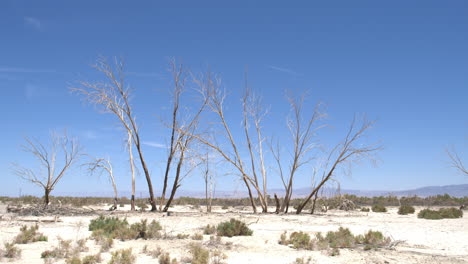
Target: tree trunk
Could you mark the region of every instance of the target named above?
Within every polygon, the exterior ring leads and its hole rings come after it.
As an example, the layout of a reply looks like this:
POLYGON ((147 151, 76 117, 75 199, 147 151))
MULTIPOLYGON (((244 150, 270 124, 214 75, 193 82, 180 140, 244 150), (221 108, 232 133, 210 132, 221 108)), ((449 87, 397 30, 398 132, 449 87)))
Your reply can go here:
POLYGON ((135 195, 132 194, 131 199, 131 211, 135 211, 136 210, 135 207, 135 195))
POLYGON ((274 197, 276 205, 276 208, 275 213, 278 214, 279 214, 280 210, 280 202, 277 195, 276 194, 275 192, 274 197))
POLYGON ((254 198, 253 197, 250 186, 248 183, 248 182, 245 177, 244 175, 243 179, 244 183, 245 183, 248 190, 249 198, 250 199, 252 208, 254 213, 257 213, 257 210, 254 198))
POLYGON ((170 197, 166 204, 166 205, 163 210, 163 212, 167 212, 171 204, 177 190, 180 186, 179 181, 182 164, 183 164, 185 151, 183 149, 181 152, 181 157, 180 155, 179 161, 177 165, 176 172, 176 176, 174 180, 173 188, 172 188, 170 197))
POLYGON ((147 182, 149 191, 150 199, 149 197, 149 202, 151 205, 151 211, 156 211, 157 209, 156 204, 154 199, 154 195, 152 183, 148 168, 147 167, 146 163, 144 160, 141 148, 139 142, 136 146, 140 158, 141 164, 143 168, 147 182))
POLYGON ((48 206, 50 202, 49 195, 51 191, 50 189, 46 188, 45 187, 44 202, 44 208, 45 210, 48 206))
POLYGON ((315 195, 315 198, 314 196, 311 212, 311 214, 314 214, 316 206, 316 202, 318 198, 318 191, 315 195))

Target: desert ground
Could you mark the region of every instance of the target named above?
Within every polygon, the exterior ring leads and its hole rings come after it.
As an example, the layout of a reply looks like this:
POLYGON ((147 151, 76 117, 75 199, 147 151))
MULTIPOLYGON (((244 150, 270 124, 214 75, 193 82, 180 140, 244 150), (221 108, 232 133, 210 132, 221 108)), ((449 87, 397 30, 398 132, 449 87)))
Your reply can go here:
MULTIPOLYGON (((102 254, 102 263, 108 263, 111 257, 110 253, 118 249, 132 248, 133 253, 137 256, 136 263, 158 263, 158 259, 142 253, 144 247, 155 250, 158 246, 164 251, 170 253, 171 257, 180 260, 187 256, 190 243, 201 243, 210 250, 219 249, 227 256, 223 263, 273 263, 284 264, 293 263, 298 258, 311 259, 311 263, 468 263, 468 218, 433 220, 418 219, 415 214, 409 215, 397 215, 397 208, 391 208, 385 213, 331 210, 325 213, 296 215, 257 214, 250 213, 247 207, 230 207, 227 211, 215 206, 211 214, 203 213, 204 208, 196 208, 192 206, 175 206, 169 215, 161 213, 141 212, 130 212, 128 207, 121 207, 111 213, 104 210, 108 205, 93 209, 103 209, 94 215, 78 216, 60 216, 57 222, 41 222, 41 220, 54 219, 50 216, 21 216, 6 212, 6 205, 0 205, 0 239, 2 243, 12 241, 22 225, 33 225, 38 221, 39 231, 48 237, 48 241, 17 245, 22 251, 21 257, 15 260, 1 259, 2 263, 44 263, 40 253, 58 244, 58 238, 76 240, 90 237, 91 233, 88 229, 89 222, 101 213, 125 217, 130 224, 145 219, 159 221, 165 234, 203 234, 203 228, 208 224, 214 225, 233 218, 245 221, 253 232, 253 236, 222 237, 220 242, 210 243, 210 235, 204 235, 203 240, 183 239, 166 239, 121 241, 115 240, 110 251, 102 254), (392 240, 392 247, 381 248, 366 251, 361 248, 341 249, 339 256, 330 256, 326 251, 298 250, 286 245, 281 245, 277 242, 283 232, 303 231, 312 235, 317 232, 335 231, 340 227, 347 227, 355 234, 362 234, 371 229, 380 231, 392 240)), ((90 239, 85 243, 89 250, 83 254, 96 254, 100 249, 94 240, 90 239)), ((52 263, 65 263, 65 259, 58 259, 52 263)), ((416 212, 423 208, 416 208, 416 212)))

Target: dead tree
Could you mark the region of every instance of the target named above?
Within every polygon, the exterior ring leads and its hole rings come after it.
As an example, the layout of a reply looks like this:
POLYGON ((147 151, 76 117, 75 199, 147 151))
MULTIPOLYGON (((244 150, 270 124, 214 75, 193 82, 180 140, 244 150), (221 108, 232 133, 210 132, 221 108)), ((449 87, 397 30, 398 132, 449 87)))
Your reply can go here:
POLYGON ((307 154, 318 147, 313 141, 316 131, 322 127, 315 124, 325 116, 319 109, 320 105, 317 105, 311 116, 304 123, 303 119, 303 106, 305 98, 304 94, 298 99, 288 98, 292 114, 292 116, 287 119, 287 125, 291 135, 292 143, 292 156, 288 170, 283 169, 283 162, 279 142, 274 146, 270 144, 271 151, 278 167, 278 171, 285 190, 285 194, 278 212, 282 212, 287 213, 290 205, 290 201, 293 193, 294 180, 297 172, 302 166, 310 162, 311 158, 307 154))
POLYGON ((247 189, 252 208, 255 214, 257 212, 257 208, 254 197, 253 198, 252 188, 256 189, 263 211, 267 212, 266 204, 264 196, 260 186, 256 182, 254 178, 249 173, 239 153, 239 147, 231 132, 231 129, 225 117, 224 106, 224 101, 226 97, 226 93, 222 88, 220 79, 214 76, 209 71, 206 75, 195 80, 202 94, 204 94, 204 98, 208 98, 208 107, 215 116, 219 123, 220 128, 215 135, 221 135, 227 142, 227 146, 221 145, 216 137, 214 138, 210 138, 206 136, 196 136, 197 139, 203 144, 214 150, 215 153, 219 154, 222 158, 236 169, 247 189))
POLYGON ((215 183, 215 179, 213 171, 211 167, 210 166, 210 154, 208 151, 205 156, 201 159, 204 165, 202 168, 202 174, 204 179, 205 187, 205 193, 206 209, 207 213, 211 213, 212 209, 212 202, 214 195, 215 183))
POLYGON ((125 84, 124 63, 115 59, 114 65, 110 64, 105 58, 100 57, 97 62, 93 67, 105 76, 106 81, 93 83, 81 81, 81 88, 71 88, 71 90, 80 94, 89 102, 98 105, 102 105, 104 113, 111 113, 115 115, 127 132, 128 140, 128 150, 130 158, 130 165, 132 169, 132 202, 134 205, 134 177, 132 149, 132 142, 137 150, 139 159, 145 175, 149 191, 149 201, 151 205, 151 211, 157 210, 154 198, 153 187, 150 175, 143 153, 139 130, 136 122, 136 118, 130 103, 131 89, 125 84))
POLYGON ((74 139, 70 139, 65 132, 62 136, 55 133, 51 133, 51 142, 49 146, 43 144, 36 139, 25 138, 26 144, 21 146, 22 150, 33 155, 39 162, 40 166, 40 170, 35 170, 24 167, 14 163, 14 173, 20 177, 39 186, 44 189, 44 208, 47 208, 50 202, 49 196, 56 186, 59 181, 63 178, 66 173, 78 160, 81 155, 81 149, 79 143, 74 139))
POLYGON ((92 174, 98 173, 98 175, 102 175, 103 172, 106 172, 112 185, 114 193, 114 203, 112 208, 111 206, 111 210, 115 210, 117 209, 118 199, 118 194, 114 176, 113 173, 113 168, 109 158, 106 159, 102 158, 92 158, 94 159, 90 162, 86 164, 88 168, 87 168, 89 173, 92 174))
POLYGON ((335 176, 337 169, 347 164, 350 165, 355 162, 368 158, 371 158, 375 152, 381 149, 381 146, 375 144, 371 145, 367 145, 360 142, 361 139, 366 136, 367 130, 375 123, 363 120, 361 125, 357 128, 356 123, 356 116, 352 122, 348 131, 343 141, 338 144, 330 151, 322 168, 322 172, 321 177, 311 192, 300 204, 297 209, 296 213, 300 214, 311 198, 315 196, 317 192, 319 192, 323 186, 335 176))
POLYGON ((451 149, 446 149, 446 151, 450 159, 451 165, 454 168, 460 173, 463 175, 468 176, 468 171, 465 167, 457 153, 454 149, 450 150, 451 149))
MULTIPOLYGON (((191 147, 194 143, 195 136, 199 124, 199 120, 208 102, 208 98, 203 96, 201 102, 195 111, 193 116, 186 115, 183 121, 181 115, 180 103, 181 97, 184 93, 187 74, 182 65, 178 65, 173 59, 170 63, 170 69, 173 79, 173 90, 172 94, 173 104, 170 130, 171 128, 171 136, 169 150, 164 177, 163 186, 160 203, 160 211, 165 201, 165 197, 168 185, 168 181, 172 165, 175 163, 175 176, 172 185, 171 194, 162 211, 166 212, 169 208, 175 196, 177 190, 181 185, 182 175, 181 175, 187 156, 187 152, 191 151, 191 147)), ((190 171, 194 168, 189 168, 188 171, 190 171)))

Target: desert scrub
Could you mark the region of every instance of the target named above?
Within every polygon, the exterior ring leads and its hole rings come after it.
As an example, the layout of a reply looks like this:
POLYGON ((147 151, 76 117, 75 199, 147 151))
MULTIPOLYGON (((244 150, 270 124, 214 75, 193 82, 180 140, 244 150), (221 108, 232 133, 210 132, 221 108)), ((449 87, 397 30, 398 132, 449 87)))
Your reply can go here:
POLYGON ((296 258, 296 260, 290 264, 311 264, 312 258, 310 257, 309 256, 306 260, 303 256, 303 258, 296 258))
POLYGON ((130 247, 129 249, 125 249, 119 250, 116 251, 111 253, 112 256, 111 259, 108 264, 134 264, 136 259, 136 257, 132 254, 132 250, 130 247))
POLYGON ((209 235, 216 233, 216 226, 212 225, 209 225, 208 223, 208 225, 204 227, 203 232, 204 234, 209 235))
POLYGON ((25 225, 20 228, 20 234, 18 234, 15 238, 15 242, 19 244, 26 244, 31 242, 42 241, 46 241, 49 239, 41 233, 38 232, 39 227, 37 224, 27 228, 29 227, 25 225))
POLYGON ((247 227, 247 225, 243 222, 232 218, 230 221, 223 222, 217 225, 217 235, 220 236, 225 236, 229 237, 238 236, 251 236, 253 233, 253 231, 247 227))
POLYGON ((193 240, 203 240, 203 235, 199 233, 197 233, 191 236, 192 241, 193 240))
POLYGON ((301 231, 302 232, 294 232, 290 234, 289 239, 287 238, 287 234, 285 231, 281 236, 279 242, 279 244, 284 245, 288 245, 292 244, 293 248, 298 249, 311 249, 313 248, 313 244, 311 241, 310 235, 306 233, 301 231))
POLYGON ((20 249, 13 243, 5 243, 4 245, 5 249, 1 251, 2 255, 1 257, 12 259, 20 258, 21 254, 21 249, 20 249))
POLYGON ((62 238, 58 238, 58 245, 50 250, 46 250, 41 253, 41 258, 47 259, 50 258, 58 259, 63 258, 69 258, 71 262, 72 261, 74 257, 78 257, 81 252, 89 250, 88 249, 85 245, 85 239, 76 241, 75 246, 72 245, 72 240, 63 240, 62 238))
POLYGON ((370 209, 366 207, 364 207, 360 209, 362 210, 360 211, 365 212, 370 212, 370 209))
POLYGON ((190 248, 189 251, 191 255, 191 259, 190 263, 193 264, 208 264, 209 262, 209 257, 210 255, 208 250, 204 248, 199 244, 190 244, 190 248))
POLYGON ((364 250, 368 250, 382 247, 388 245, 390 242, 390 238, 384 237, 384 235, 379 231, 375 231, 369 230, 366 234, 362 235, 356 236, 356 243, 358 243, 364 245, 364 250))
POLYGON ((160 238, 161 236, 160 232, 162 229, 161 225, 156 221, 154 220, 148 224, 147 219, 143 219, 139 222, 129 225, 126 219, 122 220, 116 217, 107 217, 101 216, 98 218, 92 220, 89 226, 89 230, 93 232, 92 235, 93 238, 100 237, 106 237, 114 239, 115 238, 123 240, 129 240, 142 238, 143 239, 147 239, 160 238))
POLYGON ((176 238, 179 239, 185 239, 189 238, 190 235, 188 234, 182 234, 180 233, 176 235, 176 238))
POLYGON ((387 211, 386 207, 382 205, 377 204, 372 206, 372 211, 375 212, 387 212, 387 211))
POLYGON ((101 246, 101 251, 103 252, 107 252, 113 245, 113 241, 112 237, 109 237, 105 235, 103 230, 96 230, 92 232, 92 237, 95 241, 97 245, 101 246))
POLYGON ((463 215, 463 211, 455 208, 442 208, 438 210, 422 209, 418 214, 418 218, 437 220, 447 218, 461 218, 463 215))
POLYGON ((326 241, 331 248, 350 248, 354 247, 355 243, 355 237, 348 228, 339 227, 338 231, 331 231, 327 232, 325 237, 322 237, 323 241, 326 241))
POLYGON ((409 205, 402 205, 399 207, 398 214, 402 215, 413 214, 415 212, 415 208, 413 206, 409 205))

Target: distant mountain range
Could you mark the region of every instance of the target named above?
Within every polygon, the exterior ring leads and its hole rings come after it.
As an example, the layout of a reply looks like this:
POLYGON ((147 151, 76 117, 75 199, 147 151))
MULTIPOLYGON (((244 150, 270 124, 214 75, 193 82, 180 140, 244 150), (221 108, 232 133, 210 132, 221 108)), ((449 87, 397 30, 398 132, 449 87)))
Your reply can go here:
MULTIPOLYGON (((415 196, 424 197, 447 194, 454 197, 463 197, 468 196, 468 184, 461 184, 459 185, 433 186, 422 187, 415 189, 397 191, 385 190, 363 190, 343 189, 339 190, 341 194, 350 194, 358 196, 365 196, 369 197, 378 196, 386 196, 390 195, 397 196, 415 196)), ((108 197, 113 197, 113 192, 85 193, 55 192, 54 195, 61 196, 85 196, 108 197)), ((220 198, 238 198, 247 197, 247 193, 243 191, 215 191, 215 197, 220 198)), ((206 194, 202 191, 198 191, 178 190, 176 197, 187 196, 185 197, 203 198, 206 194)), ((304 197, 310 193, 310 188, 299 188, 294 190, 294 197, 304 197)), ((268 191, 272 197, 275 192, 279 196, 284 195, 284 189, 272 189, 268 191)), ((334 189, 323 189, 323 195, 328 196, 332 196, 338 192, 334 189)), ((143 197, 147 197, 147 191, 139 191, 135 193, 137 198, 143 197)), ((131 193, 127 191, 120 191, 119 196, 131 197, 131 193)), ((157 195, 161 192, 155 191, 156 195, 157 195)))

